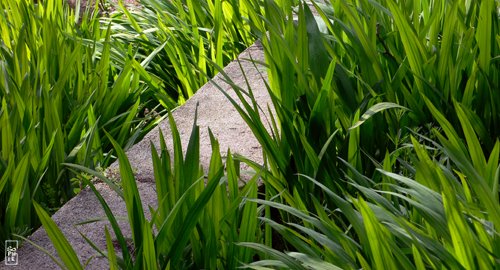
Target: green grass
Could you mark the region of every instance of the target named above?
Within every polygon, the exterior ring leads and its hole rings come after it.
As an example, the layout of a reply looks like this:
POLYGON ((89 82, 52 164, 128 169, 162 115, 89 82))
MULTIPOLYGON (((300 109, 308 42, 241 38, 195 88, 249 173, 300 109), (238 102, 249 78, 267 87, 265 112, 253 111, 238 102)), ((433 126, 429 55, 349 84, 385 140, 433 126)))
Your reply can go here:
POLYGON ((215 69, 202 62, 209 54, 220 65, 225 64, 253 41, 243 21, 237 19, 240 11, 220 1, 200 8, 196 19, 185 12, 178 18, 168 15, 198 4, 179 2, 159 14, 152 7, 165 4, 158 1, 145 1, 142 12, 125 9, 121 3, 109 17, 99 17, 98 8, 106 1, 99 1, 85 10, 71 10, 64 1, 47 0, 37 4, 27 0, 5 1, 0 2, 1 17, 0 100, 2 105, 0 111, 1 138, 0 159, 0 195, 1 213, 0 240, 13 238, 13 234, 28 235, 40 225, 31 202, 35 200, 50 213, 54 213, 61 205, 75 195, 83 185, 82 179, 89 176, 71 173, 62 163, 74 163, 93 169, 103 169, 115 159, 111 138, 126 149, 154 127, 162 118, 166 111, 180 105, 214 74, 215 69), (214 8, 223 9, 232 20, 212 16, 214 8), (184 20, 193 19, 192 24, 186 25, 184 20))
MULTIPOLYGON (((151 148, 159 207, 151 208, 152 220, 146 219, 135 179, 122 147, 129 136, 121 128, 111 129, 97 125, 107 115, 117 115, 117 111, 97 113, 101 99, 88 101, 82 121, 90 124, 76 133, 83 152, 75 152, 88 163, 60 158, 57 164, 70 174, 75 169, 101 178, 124 198, 132 231, 133 252, 128 250, 126 240, 109 208, 90 181, 81 176, 99 198, 120 246, 121 255, 114 250, 109 230, 105 236, 109 247, 98 252, 108 258, 112 268, 211 269, 287 269, 500 269, 499 208, 500 159, 499 60, 500 51, 498 3, 491 1, 441 2, 437 1, 349 0, 306 3, 295 1, 187 1, 167 2, 144 0, 145 10, 116 12, 108 28, 102 29, 88 24, 81 35, 97 34, 99 42, 92 43, 89 39, 66 39, 51 32, 47 42, 70 42, 83 50, 94 50, 86 54, 118 89, 134 85, 156 98, 156 104, 170 105, 189 97, 208 77, 221 72, 236 93, 236 100, 225 93, 261 144, 265 160, 263 165, 229 153, 224 166, 216 138, 211 135, 212 159, 205 173, 199 163, 199 128, 194 123, 186 154, 182 154, 181 141, 173 120, 169 115, 174 145, 172 158, 162 140, 160 149, 151 148), (221 67, 254 39, 253 35, 262 41, 269 78, 267 86, 275 111, 271 127, 266 126, 252 93, 231 82, 221 67), (106 152, 94 150, 105 144, 113 146, 120 163, 121 189, 94 169, 106 152), (245 162, 255 171, 254 177, 243 187, 239 187, 239 162, 245 162), (259 177, 263 184, 257 191, 259 177)), ((2 131, 2 171, 0 194, 7 194, 7 228, 17 228, 32 210, 32 200, 43 202, 44 197, 33 196, 32 179, 55 174, 49 170, 32 178, 34 165, 53 161, 52 157, 63 152, 58 121, 65 116, 56 105, 67 106, 62 97, 48 103, 45 96, 62 89, 73 73, 47 65, 48 71, 34 81, 40 90, 43 109, 35 118, 24 118, 25 112, 33 112, 33 103, 24 103, 29 91, 22 92, 24 68, 38 62, 15 52, 25 50, 27 46, 3 45, 1 83, 3 92, 0 116, 2 131), (18 142, 12 134, 31 126, 34 133, 18 142), (17 150, 22 144, 42 152, 37 155, 17 150), (24 61, 30 65, 15 66, 14 61, 24 61), (59 76, 47 77, 53 68, 59 76), (34 126, 28 119, 42 119, 34 126)), ((36 211, 59 248, 60 265, 80 264, 59 235, 58 230, 36 203, 36 211)), ((120 118, 110 118, 130 124, 142 104, 135 97, 120 118)), ((5 40, 30 40, 19 25, 5 40)), ((118 91, 110 91, 115 100, 125 100, 118 91)), ((86 76, 92 78, 91 68, 84 68, 86 76)))
POLYGON ((217 73, 210 61, 223 66, 235 58, 244 49, 253 43, 255 39, 250 30, 250 26, 243 16, 251 9, 246 5, 239 5, 239 1, 201 0, 175 1, 143 0, 141 8, 128 10, 122 5, 118 6, 120 12, 113 14, 109 20, 113 31, 113 36, 119 44, 131 42, 137 45, 137 57, 148 64, 147 71, 153 76, 160 79, 166 86, 164 91, 156 94, 162 104, 169 104, 173 102, 182 103, 190 97, 211 78, 217 73), (155 52, 155 57, 150 60, 147 56, 155 52))
MULTIPOLYGON (((11 239, 11 233, 27 234, 40 222, 35 218, 32 200, 40 202, 42 206, 52 212, 74 195, 79 184, 75 176, 62 166, 61 162, 73 162, 93 168, 105 167, 112 159, 109 153, 111 149, 110 141, 103 137, 103 131, 108 130, 123 146, 130 145, 152 127, 151 120, 139 113, 148 102, 139 100, 155 89, 152 84, 143 83, 143 67, 130 57, 119 70, 110 64, 109 31, 96 28, 87 33, 103 39, 95 40, 93 45, 86 46, 84 41, 86 37, 78 35, 74 15, 58 1, 44 1, 44 4, 35 5, 29 1, 1 1, 0 7, 3 11, 0 20, 2 35, 0 66, 0 97, 2 104, 0 112, 1 138, 0 172, 2 176, 0 182, 1 224, 0 239, 11 239), (97 49, 97 43, 101 44, 102 50, 97 49)), ((93 23, 98 20, 89 18, 93 23)))
MULTIPOLYGON (((258 205, 247 200, 257 199, 257 181, 260 174, 255 174, 240 190, 239 162, 235 161, 229 150, 224 167, 218 143, 211 133, 212 155, 207 175, 204 173, 199 160, 199 127, 194 123, 186 154, 183 156, 179 135, 174 120, 170 118, 175 149, 171 158, 161 133, 161 146, 159 151, 151 146, 154 168, 158 207, 149 209, 153 215, 150 221, 146 219, 135 179, 126 155, 116 141, 112 140, 119 162, 123 189, 117 189, 117 194, 124 199, 132 232, 133 247, 129 249, 124 236, 108 205, 90 181, 85 181, 95 193, 105 211, 121 249, 121 258, 116 254, 109 235, 107 236, 108 250, 96 250, 109 259, 111 267, 117 267, 129 269, 234 269, 241 263, 250 263, 255 252, 248 248, 236 245, 237 242, 261 242, 262 236, 257 219, 259 212, 258 205)), ((50 220, 45 212, 35 203, 39 215, 52 240, 63 238, 55 247, 62 262, 57 261, 58 265, 64 265, 69 269, 75 269, 75 265, 81 266, 78 258, 73 255, 72 248, 66 244, 64 238, 54 222, 50 220), (53 238, 52 234, 61 236, 53 238)), ((88 171, 84 166, 67 164, 70 168, 88 171)), ((109 184, 110 180, 98 172, 91 172, 109 184)))
POLYGON ((263 221, 286 240, 286 246, 271 250, 269 245, 243 244, 257 250, 269 260, 255 262, 248 267, 277 266, 297 267, 296 263, 318 269, 339 267, 343 269, 398 269, 427 268, 476 269, 497 267, 500 253, 497 228, 498 220, 499 171, 498 152, 499 142, 497 105, 499 69, 493 62, 500 53, 500 46, 493 46, 492 36, 498 36, 498 14, 491 2, 481 1, 466 4, 423 1, 333 1, 329 3, 312 3, 319 12, 316 17, 305 4, 295 8, 298 23, 291 20, 292 6, 284 9, 279 2, 264 1, 264 14, 257 12, 252 16, 262 18, 261 35, 270 77, 268 87, 276 112, 277 125, 270 133, 242 89, 233 84, 242 106, 232 100, 262 146, 268 162, 265 184, 268 199, 276 195, 274 200, 258 200, 261 205, 279 210, 280 215, 262 217, 263 221), (489 33, 488 37, 479 32, 480 28, 489 33))

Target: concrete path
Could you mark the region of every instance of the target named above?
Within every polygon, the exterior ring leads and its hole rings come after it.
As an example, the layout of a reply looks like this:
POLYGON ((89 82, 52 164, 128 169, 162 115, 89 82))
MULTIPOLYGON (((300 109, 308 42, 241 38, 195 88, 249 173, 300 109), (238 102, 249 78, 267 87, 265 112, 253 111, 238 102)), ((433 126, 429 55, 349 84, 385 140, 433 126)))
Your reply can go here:
MULTIPOLYGON (((258 162, 262 161, 260 146, 249 129, 240 116, 227 99, 210 81, 182 106, 173 112, 182 140, 184 151, 188 141, 193 123, 196 106, 198 103, 198 124, 200 128, 200 156, 203 167, 208 168, 211 152, 210 142, 207 129, 210 128, 219 141, 223 156, 229 147, 233 153, 238 153, 258 162)), ((92 191, 87 188, 61 208, 52 218, 58 225, 76 251, 82 264, 87 264, 87 269, 108 269, 107 260, 99 255, 84 239, 80 234, 81 232, 100 248, 104 250, 106 246, 104 232, 104 226, 110 227, 109 222, 102 221, 81 225, 76 225, 88 220, 105 217, 104 211, 92 191)), ((165 136, 168 148, 172 150, 172 145, 168 120, 161 123, 126 153, 136 174, 136 178, 141 197, 145 208, 149 205, 156 208, 156 196, 153 172, 150 153, 150 141, 159 149, 158 133, 160 128, 165 136)), ((262 48, 258 45, 253 45, 240 55, 239 59, 258 103, 264 108, 271 106, 269 98, 264 82, 267 78, 264 67, 260 65, 255 66, 252 62, 245 60, 251 58, 260 61, 264 60, 262 48)), ((19 266, 5 266, 2 261, 0 269, 58 269, 57 265, 45 254, 30 244, 26 243, 19 249, 19 266)), ((120 225, 126 237, 131 237, 130 229, 126 219, 127 215, 124 202, 111 190, 105 184, 99 183, 96 187, 110 206, 114 214, 124 218, 120 225)), ((56 257, 58 257, 44 229, 40 228, 28 238, 37 245, 46 249, 56 257)), ((234 82, 243 88, 247 86, 238 63, 234 61, 224 69, 234 82)), ((235 97, 231 87, 223 82, 222 76, 218 75, 212 81, 220 85, 235 97)), ((115 162, 108 171, 117 171, 118 166, 115 162)))

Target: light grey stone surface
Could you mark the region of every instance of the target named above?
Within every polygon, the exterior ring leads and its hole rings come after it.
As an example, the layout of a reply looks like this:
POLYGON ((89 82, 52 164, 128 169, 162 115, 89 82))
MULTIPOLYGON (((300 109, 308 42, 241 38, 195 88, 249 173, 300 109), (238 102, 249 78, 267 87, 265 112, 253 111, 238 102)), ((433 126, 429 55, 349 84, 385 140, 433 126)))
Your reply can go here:
MULTIPOLYGON (((260 146, 250 130, 240 116, 227 99, 212 83, 218 84, 234 97, 236 97, 230 86, 224 83, 222 76, 218 75, 203 87, 190 99, 182 106, 175 110, 172 114, 177 123, 185 152, 190 135, 196 108, 198 103, 198 124, 200 128, 200 148, 201 162, 204 168, 208 168, 211 152, 211 147, 208 132, 208 126, 220 142, 222 156, 226 153, 229 147, 233 153, 238 153, 250 158, 255 161, 261 162, 262 158, 260 146)), ((80 233, 84 234, 101 249, 106 248, 104 230, 105 225, 112 232, 108 221, 102 221, 81 225, 76 225, 88 220, 105 217, 105 213, 92 191, 87 188, 62 207, 52 218, 60 228, 76 251, 82 264, 88 263, 87 269, 109 269, 107 260, 99 255, 83 238, 80 233)), ((159 149, 159 128, 164 133, 168 148, 172 150, 172 144, 168 119, 161 123, 127 152, 130 162, 136 174, 136 178, 144 207, 147 212, 148 206, 156 207, 156 196, 153 172, 150 153, 150 141, 159 149)), ((262 49, 257 45, 253 45, 240 55, 240 65, 236 60, 225 67, 225 71, 237 85, 246 88, 246 81, 240 68, 241 64, 257 102, 264 108, 271 104, 264 82, 267 78, 264 67, 253 63, 245 59, 253 58, 258 61, 264 61, 262 49)), ((19 250, 19 265, 14 267, 0 264, 0 269, 58 269, 57 265, 45 254, 29 243, 25 243, 19 250)), ((124 201, 112 191, 107 185, 100 183, 95 186, 105 199, 116 216, 127 217, 124 201)), ((29 239, 58 257, 44 229, 40 227, 29 239)), ((130 229, 128 222, 121 220, 120 225, 126 237, 130 237, 130 229)), ((115 162, 109 170, 117 170, 119 165, 115 162)))
MULTIPOLYGON (((67 238, 79 257, 82 264, 89 263, 86 269, 110 269, 106 259, 99 256, 95 250, 88 244, 80 234, 80 232, 86 236, 102 250, 106 248, 104 229, 106 225, 114 240, 114 233, 108 221, 102 221, 80 225, 77 224, 90 220, 103 218, 106 220, 104 210, 94 194, 90 189, 85 189, 66 204, 58 211, 52 217, 67 238)), ((29 243, 25 242, 18 252, 19 264, 16 266, 5 266, 2 261, 0 269, 60 269, 50 257, 29 243)), ((131 230, 126 220, 127 214, 124 201, 113 191, 105 184, 99 182, 96 187, 104 198, 115 216, 120 218, 118 222, 125 236, 131 237, 131 230)), ((156 195, 154 183, 138 183, 138 187, 142 201, 144 209, 149 205, 156 207, 156 195)), ((28 238, 30 240, 48 251, 58 257, 55 250, 44 229, 40 228, 28 238)), ((150 214, 145 214, 149 218, 150 214)), ((121 251, 117 251, 119 255, 121 251)))
MULTIPOLYGON (((209 127, 220 144, 221 154, 225 156, 229 147, 232 153, 238 153, 258 162, 262 161, 261 147, 251 131, 236 110, 225 96, 214 84, 221 86, 230 96, 237 100, 236 95, 229 85, 225 83, 221 75, 217 75, 213 80, 204 86, 182 106, 177 109, 173 113, 182 142, 183 150, 186 150, 193 125, 195 112, 198 104, 198 111, 197 124, 200 128, 200 157, 202 166, 207 170, 211 154, 211 147, 208 129, 209 127)), ((150 132, 138 143, 133 146, 127 153, 135 174, 138 181, 149 182, 154 180, 153 169, 151 161, 150 142, 154 143, 155 147, 159 150, 159 129, 164 135, 167 147, 172 154, 173 145, 168 118, 150 132)), ((254 63, 245 59, 251 58, 257 61, 264 61, 264 55, 259 45, 253 45, 240 55, 240 62, 256 100, 265 110, 270 101, 263 79, 267 79, 264 67, 260 65, 256 68, 254 63)), ((232 62, 224 70, 231 78, 234 83, 246 90, 246 82, 237 60, 232 62)), ((119 166, 115 163, 110 168, 115 170, 119 166)))

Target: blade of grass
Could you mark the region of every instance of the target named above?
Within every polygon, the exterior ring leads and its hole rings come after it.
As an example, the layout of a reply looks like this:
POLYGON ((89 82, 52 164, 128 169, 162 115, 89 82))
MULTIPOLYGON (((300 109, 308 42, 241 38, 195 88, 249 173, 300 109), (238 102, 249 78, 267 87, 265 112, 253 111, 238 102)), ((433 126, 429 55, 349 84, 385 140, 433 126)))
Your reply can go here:
POLYGON ((68 269, 83 269, 77 256, 75 251, 52 219, 48 215, 45 211, 37 202, 33 201, 34 208, 42 223, 58 254, 62 261, 68 269))

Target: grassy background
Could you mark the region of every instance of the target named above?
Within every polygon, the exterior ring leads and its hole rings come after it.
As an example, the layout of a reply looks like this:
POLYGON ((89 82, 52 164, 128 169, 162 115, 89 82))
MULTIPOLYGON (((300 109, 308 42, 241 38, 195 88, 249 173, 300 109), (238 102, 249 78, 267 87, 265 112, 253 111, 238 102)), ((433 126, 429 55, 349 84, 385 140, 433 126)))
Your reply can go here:
MULTIPOLYGON (((351 0, 306 3, 297 1, 143 1, 143 10, 117 12, 102 29, 96 19, 77 28, 61 23, 68 13, 51 1, 39 10, 41 17, 32 17, 22 12, 36 7, 23 1, 2 5, 13 14, 3 25, 17 25, 16 31, 2 31, 2 71, 2 108, 1 112, 2 154, 0 191, 7 206, 4 216, 6 232, 18 232, 34 210, 50 233, 64 266, 75 269, 81 263, 45 212, 51 195, 43 192, 46 181, 57 179, 58 192, 69 192, 60 171, 97 167, 113 146, 120 163, 123 190, 119 191, 127 203, 135 253, 129 251, 111 213, 107 214, 123 253, 116 254, 108 234, 108 251, 99 251, 109 259, 112 268, 233 269, 239 266, 254 269, 500 269, 499 208, 500 155, 499 62, 500 47, 498 2, 490 1, 442 2, 433 1, 351 0), (269 76, 268 88, 277 114, 269 133, 247 92, 233 84, 241 105, 230 99, 261 143, 265 165, 228 153, 224 172, 216 139, 212 137, 213 154, 207 176, 199 167, 198 128, 194 124, 187 155, 182 155, 174 120, 170 118, 175 145, 173 159, 163 145, 160 150, 152 149, 159 205, 151 222, 145 219, 132 172, 122 149, 139 132, 150 127, 139 112, 145 106, 169 108, 185 101, 210 76, 256 38, 262 40, 269 76), (64 120, 70 111, 67 96, 78 96, 78 89, 88 89, 85 78, 95 78, 93 95, 82 95, 82 129, 75 130, 75 146, 67 146, 64 120), (75 60, 71 57, 52 57, 50 42, 68 44, 68 51, 97 66, 74 65, 76 70, 59 68, 75 60), (237 188, 239 162, 246 162, 256 171, 253 179, 241 189, 237 188), (46 32, 25 25, 23 20, 49 24, 62 30, 46 32), (98 126, 106 120, 120 123, 115 129, 98 126), (23 32, 28 30, 42 31, 41 40, 23 32), (123 104, 123 111, 108 109, 109 104, 123 104), (109 94, 114 103, 100 104, 110 99, 91 99, 109 94), (67 160, 67 153, 75 153, 75 160, 67 160), (257 190, 258 177, 265 183, 257 190)), ((93 186, 84 175, 78 175, 85 185, 93 186)))
POLYGON ((36 200, 48 213, 53 213, 81 189, 82 180, 90 176, 72 173, 62 163, 80 164, 91 169, 102 170, 114 160, 111 140, 103 134, 107 131, 125 150, 138 140, 160 121, 165 112, 181 104, 215 73, 215 69, 202 64, 197 61, 212 53, 214 62, 223 65, 253 41, 245 31, 234 29, 235 20, 222 21, 222 17, 214 18, 206 5, 197 17, 201 25, 186 25, 183 18, 173 18, 168 14, 176 14, 187 7, 180 2, 161 12, 154 12, 153 5, 160 5, 158 1, 145 2, 141 13, 129 11, 120 1, 111 17, 100 17, 98 10, 102 4, 112 5, 108 2, 96 1, 94 6, 88 5, 86 10, 71 10, 64 1, 49 0, 36 4, 29 0, 0 1, 1 51, 0 58, 0 138, 0 241, 13 238, 12 233, 28 236, 40 224, 32 204, 36 200), (217 32, 207 30, 196 37, 199 28, 210 29, 217 23, 217 32), (245 40, 232 38, 246 36, 245 40), (184 57, 178 63, 178 55, 184 57))
POLYGON ((74 162, 94 169, 107 166, 112 159, 110 155, 111 141, 102 137, 104 129, 112 133, 123 146, 130 145, 153 126, 152 118, 141 113, 147 106, 150 93, 159 89, 159 85, 152 82, 144 83, 148 78, 143 66, 130 55, 124 55, 125 65, 112 66, 110 31, 100 28, 94 13, 87 13, 87 22, 77 26, 78 19, 59 1, 46 1, 42 4, 34 4, 30 1, 1 1, 0 8, 3 12, 0 18, 2 40, 0 66, 2 71, 0 77, 1 84, 0 97, 2 104, 0 114, 1 136, 0 189, 1 219, 0 239, 7 239, 11 233, 28 234, 38 223, 31 201, 35 200, 52 213, 78 191, 79 183, 75 176, 62 166, 62 162, 74 162))
MULTIPOLYGON (((304 3, 293 9, 288 2, 264 1, 264 14, 253 14, 264 18, 265 23, 261 25, 262 38, 270 79, 268 89, 272 96, 279 126, 269 133, 250 102, 244 102, 244 92, 240 90, 240 112, 259 140, 268 159, 268 177, 264 177, 267 198, 256 202, 270 208, 262 219, 269 233, 279 233, 285 240, 285 248, 270 242, 241 244, 260 251, 266 260, 254 262, 249 267, 327 268, 356 269, 423 269, 427 268, 474 269, 498 267, 499 241, 496 229, 499 223, 499 156, 498 109, 499 81, 498 56, 500 52, 498 11, 492 1, 457 3, 425 1, 338 1, 311 3, 318 11, 316 17, 304 3), (292 14, 297 16, 297 23, 292 20, 292 14), (279 215, 273 214, 272 209, 279 210, 279 215)), ((256 171, 262 168, 254 164, 256 171)))

